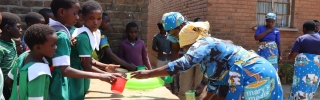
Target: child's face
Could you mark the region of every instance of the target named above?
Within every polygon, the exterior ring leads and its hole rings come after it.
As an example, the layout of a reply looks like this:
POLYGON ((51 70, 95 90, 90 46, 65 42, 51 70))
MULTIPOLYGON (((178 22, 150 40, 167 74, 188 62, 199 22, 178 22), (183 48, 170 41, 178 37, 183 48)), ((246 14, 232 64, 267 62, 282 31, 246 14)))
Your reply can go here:
POLYGON ((79 18, 78 11, 79 13, 80 7, 79 3, 76 3, 72 5, 72 7, 67 9, 63 9, 63 11, 61 15, 62 15, 62 19, 60 19, 64 21, 62 22, 66 22, 63 24, 66 24, 68 26, 74 26, 77 22, 79 18))
POLYGON ((22 30, 20 22, 21 23, 20 21, 18 24, 17 22, 17 24, 13 26, 9 26, 8 32, 11 33, 11 37, 14 38, 20 38, 20 37, 22 33, 22 30))
POLYGON ((82 17, 82 14, 79 14, 79 19, 75 25, 78 29, 79 28, 83 26, 84 24, 82 17))
POLYGON ((107 31, 109 29, 110 25, 110 18, 107 16, 103 16, 103 18, 102 22, 100 26, 100 29, 104 30, 102 31, 107 31))
POLYGON ((18 39, 14 39, 16 46, 17 54, 22 54, 23 50, 22 41, 21 43, 21 38, 16 38, 18 39))
POLYGON ((44 56, 52 58, 50 57, 53 57, 57 47, 56 44, 57 39, 58 39, 56 34, 55 33, 51 35, 48 35, 46 36, 47 40, 45 43, 41 44, 40 45, 40 51, 44 56))
POLYGON ((127 34, 129 39, 131 40, 135 40, 137 38, 139 30, 138 27, 131 27, 128 31, 127 29, 127 34))
POLYGON ((83 15, 83 18, 85 26, 87 27, 92 31, 96 31, 99 27, 101 25, 102 19, 102 11, 100 10, 94 10, 90 12, 85 15, 83 15))

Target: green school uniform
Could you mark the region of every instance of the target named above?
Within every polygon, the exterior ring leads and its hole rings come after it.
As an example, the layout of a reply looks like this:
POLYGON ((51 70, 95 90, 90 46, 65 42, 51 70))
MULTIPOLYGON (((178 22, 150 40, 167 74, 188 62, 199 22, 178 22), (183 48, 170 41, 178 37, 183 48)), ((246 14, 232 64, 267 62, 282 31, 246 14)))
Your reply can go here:
MULTIPOLYGON (((75 29, 73 33, 72 32, 72 37, 75 37, 77 41, 77 43, 76 45, 71 47, 71 56, 70 56, 72 60, 71 62, 71 66, 76 69, 80 70, 84 70, 81 64, 81 57, 91 57, 91 55, 96 47, 98 47, 98 38, 100 42, 100 32, 97 32, 93 33, 86 27, 81 27, 83 28, 79 28, 75 29)), ((86 92, 88 91, 90 80, 85 78, 69 78, 69 100, 83 100, 86 92)))
POLYGON ((3 97, 3 92, 4 80, 2 70, 0 68, 0 100, 5 100, 4 95, 3 97))
POLYGON ((49 66, 47 61, 44 57, 43 61, 46 63, 34 62, 30 62, 24 65, 23 64, 25 58, 29 53, 30 52, 25 52, 19 57, 17 62, 13 68, 10 72, 13 76, 14 77, 14 81, 12 89, 12 93, 10 99, 11 100, 18 100, 19 97, 20 99, 21 100, 48 100, 49 98, 49 89, 50 79, 51 75, 49 66))
POLYGON ((17 58, 17 55, 15 46, 16 46, 15 42, 11 39, 11 42, 7 42, 2 40, 0 40, 0 67, 3 72, 4 77, 6 77, 8 73, 11 69, 14 63, 17 58))
POLYGON ((51 72, 52 74, 49 93, 50 96, 50 100, 69 100, 69 95, 68 78, 64 76, 63 75, 61 71, 59 66, 70 66, 70 58, 71 48, 70 35, 69 31, 65 26, 58 22, 51 19, 50 18, 49 25, 50 26, 56 30, 56 33, 58 37, 57 43, 56 44, 57 48, 53 58, 52 59, 52 66, 54 66, 54 70, 51 72))

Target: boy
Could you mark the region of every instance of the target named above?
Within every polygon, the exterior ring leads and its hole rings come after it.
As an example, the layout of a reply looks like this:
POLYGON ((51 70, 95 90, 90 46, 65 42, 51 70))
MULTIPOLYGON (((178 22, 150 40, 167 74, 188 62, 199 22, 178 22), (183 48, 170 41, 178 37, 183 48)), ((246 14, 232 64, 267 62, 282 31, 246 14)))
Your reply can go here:
MULTIPOLYGON (((25 18, 25 21, 27 25, 27 27, 29 27, 34 24, 45 24, 45 18, 43 16, 36 12, 31 12, 27 14, 25 18)), ((22 38, 22 43, 23 51, 25 51, 29 50, 24 41, 24 37, 22 35, 21 40, 22 38)))
POLYGON ((170 52, 171 48, 170 41, 166 39, 168 38, 166 37, 167 33, 164 29, 162 23, 159 23, 157 24, 160 31, 159 33, 154 36, 153 41, 152 47, 153 51, 157 52, 158 54, 157 60, 158 59, 157 63, 157 67, 160 67, 166 65, 169 61, 170 63, 171 54, 170 56, 171 50, 170 52))
POLYGON ((111 60, 123 66, 127 69, 131 71, 132 71, 136 70, 134 65, 128 63, 119 58, 118 56, 113 53, 110 46, 108 42, 108 39, 106 34, 107 32, 110 28, 110 18, 108 14, 107 13, 103 13, 102 16, 102 22, 99 28, 101 32, 102 33, 100 42, 99 46, 101 50, 97 51, 95 50, 93 54, 92 53, 92 58, 93 58, 107 64, 111 63, 111 60))
POLYGON ((293 84, 292 82, 291 92, 289 97, 288 100, 295 100, 298 98, 308 100, 312 100, 316 93, 318 88, 320 74, 319 76, 320 66, 319 57, 320 53, 318 44, 320 44, 320 34, 316 33, 315 30, 316 24, 315 22, 310 20, 311 21, 306 21, 303 25, 303 31, 304 35, 298 37, 292 47, 291 52, 288 57, 289 60, 295 59, 294 67, 293 84))
POLYGON ((55 19, 55 17, 53 13, 50 9, 46 8, 44 8, 38 11, 38 13, 42 15, 45 19, 45 24, 48 24, 49 22, 50 17, 51 19, 55 19))
POLYGON ((24 52, 22 44, 21 38, 14 38, 13 40, 15 41, 17 54, 18 56, 24 52))
POLYGON ((17 63, 13 69, 11 70, 11 74, 14 75, 14 81, 13 85, 12 94, 10 98, 10 100, 44 100, 48 100, 49 89, 50 79, 51 75, 49 66, 47 60, 43 57, 53 57, 56 48, 55 44, 57 40, 57 36, 54 29, 46 25, 42 24, 35 24, 28 28, 25 33, 25 39, 26 43, 30 49, 31 50, 24 53, 18 58, 17 63))
POLYGON ((147 67, 148 70, 152 69, 150 64, 148 56, 146 46, 145 48, 145 43, 137 37, 138 35, 139 29, 138 25, 134 22, 131 22, 126 25, 126 31, 127 37, 125 40, 121 41, 119 51, 119 57, 124 60, 128 63, 131 63, 137 66, 143 65, 147 67))
MULTIPOLYGON (((2 15, 2 22, 0 26, 0 27, 2 31, 0 38, 0 65, 1 69, 3 72, 3 77, 6 78, 9 72, 13 66, 15 61, 17 58, 17 53, 15 47, 16 47, 15 43, 12 38, 19 38, 21 35, 21 30, 22 32, 21 26, 21 22, 20 18, 16 15, 9 12, 3 12, 2 15)), ((11 84, 12 80, 8 79, 6 79, 6 81, 4 84, 4 95, 6 99, 10 99, 9 98, 11 94, 10 88, 11 90, 11 84)))
MULTIPOLYGON (((117 74, 103 73, 105 74, 99 73, 97 73, 87 72, 75 69, 71 67, 70 66, 70 56, 71 50, 70 35, 69 31, 66 27, 65 25, 69 26, 70 27, 74 25, 77 21, 79 18, 78 13, 80 9, 80 5, 78 1, 76 0, 52 0, 51 4, 51 8, 54 15, 57 21, 50 19, 49 24, 52 28, 54 28, 58 37, 58 40, 56 44, 57 45, 57 49, 52 60, 52 66, 54 66, 54 68, 51 73, 52 75, 49 92, 50 98, 52 100, 69 100, 69 92, 68 81, 67 77, 78 78, 93 78, 112 83, 116 81, 116 76, 121 78, 121 75, 117 74)), ((81 88, 83 87, 78 87, 81 88)))

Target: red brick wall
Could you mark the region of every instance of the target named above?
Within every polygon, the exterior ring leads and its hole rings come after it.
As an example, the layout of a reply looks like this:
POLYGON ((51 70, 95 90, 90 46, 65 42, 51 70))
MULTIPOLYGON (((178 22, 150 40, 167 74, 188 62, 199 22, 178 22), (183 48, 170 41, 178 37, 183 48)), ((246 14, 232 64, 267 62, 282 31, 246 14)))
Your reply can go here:
MULTIPOLYGON (((116 54, 117 54, 119 41, 123 38, 125 34, 124 33, 126 24, 133 20, 137 22, 137 23, 140 27, 141 38, 146 42, 147 40, 146 35, 147 37, 147 31, 148 27, 147 23, 148 17, 148 8, 149 0, 95 0, 101 3, 100 4, 103 8, 103 10, 109 14, 111 21, 111 29, 109 33, 108 32, 108 37, 111 47, 116 54), (131 17, 134 16, 134 19, 131 17)), ((45 7, 50 8, 50 6, 51 0, 0 0, 0 12, 11 12, 16 14, 20 16, 22 20, 24 23, 24 17, 27 13, 32 12, 36 12, 41 9, 45 7)), ((81 4, 88 0, 79 0, 81 4)), ((23 29, 26 29, 26 25, 23 23, 23 29)))
POLYGON ((152 42, 153 36, 159 32, 157 25, 158 22, 161 22, 162 15, 167 12, 171 12, 173 11, 183 13, 181 14, 185 16, 189 19, 187 20, 193 21, 194 18, 199 17, 205 20, 208 13, 207 4, 208 6, 207 0, 161 0, 151 0, 149 4, 148 21, 148 32, 147 36, 148 40, 147 46, 148 48, 148 52, 151 64, 154 66, 156 66, 156 60, 157 62, 156 56, 157 58, 157 53, 153 51, 152 50, 152 42))
MULTIPOLYGON (((149 19, 148 23, 149 27, 148 33, 148 40, 152 40, 153 35, 158 31, 156 24, 156 22, 159 22, 164 12, 175 11, 179 11, 190 19, 197 17, 201 17, 205 20, 209 21, 211 26, 210 33, 214 37, 224 39, 228 39, 232 40, 236 44, 242 46, 247 49, 251 49, 256 51, 258 46, 258 42, 254 40, 254 36, 255 30, 252 28, 256 26, 256 12, 257 0, 214 0, 192 1, 180 1, 182 2, 174 1, 170 1, 159 0, 153 1, 149 4, 149 19)), ((320 2, 315 2, 315 0, 292 0, 293 2, 292 17, 292 21, 291 21, 293 29, 297 29, 300 31, 280 31, 281 33, 282 52, 284 61, 282 62, 288 62, 287 57, 295 40, 298 36, 302 35, 302 24, 307 20, 319 19, 320 14, 318 9, 320 9, 320 2)), ((155 59, 156 55, 155 53, 151 51, 151 41, 148 43, 150 59, 151 58, 155 59)), ((155 63, 154 61, 151 62, 155 63)))

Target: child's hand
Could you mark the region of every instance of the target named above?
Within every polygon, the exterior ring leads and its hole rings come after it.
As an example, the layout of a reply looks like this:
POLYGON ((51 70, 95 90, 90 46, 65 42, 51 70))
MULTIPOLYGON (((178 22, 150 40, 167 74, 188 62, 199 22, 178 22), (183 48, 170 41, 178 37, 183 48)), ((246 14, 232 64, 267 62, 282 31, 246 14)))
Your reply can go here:
POLYGON ((148 70, 143 70, 139 71, 136 71, 132 73, 131 74, 131 78, 143 79, 150 78, 150 72, 152 71, 148 70))
POLYGON ((74 46, 77 44, 77 40, 73 37, 70 38, 71 42, 71 45, 74 46))
POLYGON ((99 79, 102 81, 108 82, 108 83, 112 84, 116 82, 116 76, 112 75, 114 74, 108 73, 104 73, 106 74, 101 74, 99 75, 99 79))
POLYGON ((120 67, 120 65, 108 64, 107 64, 105 68, 106 71, 112 73, 116 72, 115 69, 120 67))
POLYGON ((111 73, 112 75, 118 77, 126 79, 126 74, 122 73, 111 73))

